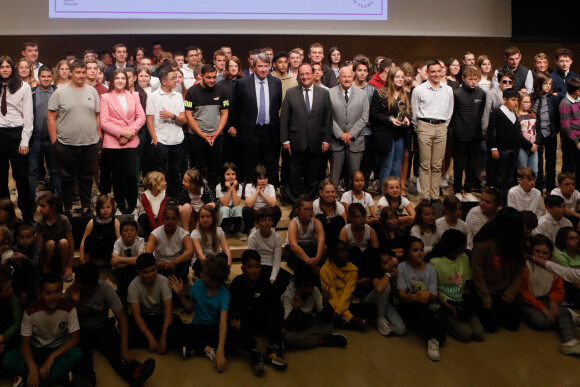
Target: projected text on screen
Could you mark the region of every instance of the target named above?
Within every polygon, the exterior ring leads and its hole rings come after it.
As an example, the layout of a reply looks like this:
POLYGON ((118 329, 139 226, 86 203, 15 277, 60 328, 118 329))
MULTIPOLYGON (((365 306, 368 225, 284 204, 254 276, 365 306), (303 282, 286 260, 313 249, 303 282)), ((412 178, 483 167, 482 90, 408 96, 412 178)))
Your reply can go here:
POLYGON ((270 0, 257 2, 233 0, 208 1, 204 0, 86 0, 49 0, 49 17, 57 18, 153 19, 253 19, 268 20, 272 19, 289 20, 387 20, 387 0, 294 0, 290 2, 286 0, 270 0))

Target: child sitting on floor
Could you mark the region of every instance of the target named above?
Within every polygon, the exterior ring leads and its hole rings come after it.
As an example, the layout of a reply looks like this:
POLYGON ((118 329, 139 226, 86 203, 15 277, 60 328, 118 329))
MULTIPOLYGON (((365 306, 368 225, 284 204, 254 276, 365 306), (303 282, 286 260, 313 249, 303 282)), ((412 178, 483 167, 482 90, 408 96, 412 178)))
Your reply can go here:
POLYGON ((509 189, 507 198, 507 205, 520 211, 529 210, 535 213, 538 218, 543 215, 542 200, 542 194, 538 189, 534 188, 536 180, 535 173, 529 167, 521 167, 517 169, 518 182, 519 184, 509 189))
POLYGON ((115 242, 120 236, 120 222, 114 215, 116 210, 115 199, 111 196, 107 194, 98 196, 96 203, 96 216, 88 222, 80 246, 80 260, 81 264, 89 261, 91 257, 110 261, 113 248, 115 242))
MULTIPOLYGON (((572 316, 569 310, 562 305, 564 298, 564 288, 562 279, 527 260, 519 290, 518 298, 522 304, 521 309, 522 318, 533 328, 541 330, 549 329, 557 323, 561 336, 562 343, 559 350, 564 354, 571 355, 580 355, 580 343, 575 337, 572 316)), ((545 235, 536 235, 530 239, 528 247, 532 254, 544 260, 550 259, 553 251, 553 244, 545 235)))
POLYGON ((365 303, 376 305, 376 326, 379 333, 384 336, 388 336, 393 333, 398 336, 404 336, 406 329, 405 325, 401 317, 391 302, 390 299, 392 289, 391 282, 395 283, 396 278, 398 274, 398 259, 390 255, 391 251, 382 246, 379 251, 379 260, 372 271, 371 277, 373 288, 364 299, 365 303))
POLYGON ((436 361, 440 359, 439 347, 446 339, 446 331, 430 306, 437 298, 437 275, 435 269, 429 264, 424 261, 425 254, 423 241, 415 237, 410 237, 405 249, 407 259, 398 266, 399 274, 397 281, 398 297, 400 301, 399 311, 407 326, 416 326, 427 341, 427 355, 430 360, 436 361))
POLYGON ((308 265, 302 265, 294 272, 294 279, 290 283, 282 296, 282 302, 284 310, 284 325, 285 329, 284 340, 287 345, 305 348, 313 348, 321 346, 336 347, 346 347, 348 340, 343 334, 333 333, 333 327, 330 322, 332 311, 328 309, 324 310, 323 297, 320 291, 314 286, 315 280, 315 273, 308 265))
POLYGON ((153 231, 150 236, 146 247, 145 252, 153 254, 157 261, 157 265, 159 274, 167 276, 174 274, 182 279, 186 279, 189 273, 189 267, 194 251, 189 233, 178 225, 179 217, 179 212, 177 206, 170 201, 166 206, 163 214, 164 224, 153 231))
POLYGON ((360 331, 364 331, 367 325, 365 320, 361 317, 355 316, 351 310, 351 303, 357 280, 359 269, 349 261, 348 243, 339 240, 334 247, 334 252, 320 270, 320 279, 323 292, 331 295, 328 301, 334 312, 333 316, 335 321, 341 326, 352 328, 360 331))
POLYGON ((577 226, 580 221, 580 213, 577 212, 577 207, 580 202, 580 192, 575 189, 575 177, 573 173, 567 172, 562 172, 558 174, 557 180, 558 182, 558 187, 553 189, 550 194, 560 196, 564 198, 566 209, 565 216, 572 222, 574 226, 577 226))
POLYGON ((251 234, 248 240, 248 249, 257 251, 261 258, 261 275, 267 279, 272 285, 276 284, 276 288, 280 289, 280 293, 284 291, 292 276, 289 272, 281 268, 282 242, 281 236, 273 229, 273 217, 275 213, 271 207, 262 207, 255 212, 256 225, 257 229, 251 234))
POLYGON ((143 180, 143 183, 145 190, 141 196, 141 207, 140 214, 138 218, 138 222, 144 232, 144 236, 147 238, 152 231, 163 224, 163 219, 162 215, 168 198, 166 192, 166 188, 167 184, 163 173, 155 171, 148 173, 143 180))
POLYGON ((242 274, 237 276, 232 282, 230 288, 231 297, 229 311, 228 341, 232 341, 236 346, 240 344, 243 349, 249 352, 254 372, 257 376, 264 372, 264 360, 277 368, 282 369, 288 367, 283 355, 283 310, 278 291, 273 286, 265 275, 260 272, 263 267, 260 263, 262 259, 259 253, 254 250, 247 250, 242 255, 242 274), (254 336, 259 333, 266 333, 270 344, 263 355, 258 349, 257 342, 254 336))
POLYGON ((218 210, 219 206, 219 201, 217 200, 213 191, 208 185, 201 173, 195 168, 191 168, 185 172, 182 183, 183 189, 179 195, 179 203, 180 201, 179 211, 182 227, 188 232, 196 228, 200 209, 205 205, 209 205, 218 210))
POLYGON ((172 348, 176 349, 181 348, 182 332, 182 321, 177 315, 173 314, 172 297, 171 289, 168 284, 168 278, 157 273, 157 263, 155 257, 150 253, 143 253, 137 258, 136 265, 138 276, 129 284, 127 301, 132 312, 129 318, 129 342, 131 347, 138 346, 146 347, 152 353, 165 354, 167 350, 172 348))
POLYGON ((127 304, 127 290, 130 283, 137 275, 135 267, 138 256, 144 252, 145 245, 143 239, 137 235, 137 223, 132 219, 125 219, 120 223, 121 237, 114 243, 112 258, 111 257, 112 273, 115 278, 117 286, 117 293, 123 304, 127 304))
POLYGON ((21 331, 22 340, 21 347, 13 350, 6 354, 3 359, 4 368, 10 371, 14 378, 14 386, 23 386, 26 382, 27 386, 49 386, 63 379, 75 366, 81 360, 82 352, 77 346, 80 340, 80 328, 75 307, 70 301, 64 298, 62 293, 63 285, 58 273, 51 272, 43 276, 40 280, 39 289, 39 299, 26 308, 23 317, 21 331))
POLYGON ((440 242, 431 252, 432 257, 429 262, 436 270, 438 278, 438 300, 441 306, 438 311, 439 317, 443 322, 449 334, 458 340, 465 342, 472 340, 482 341, 484 333, 482 325, 474 312, 473 301, 470 296, 471 274, 468 257, 465 253, 466 247, 466 235, 458 230, 450 229, 444 232, 440 242))
POLYGON ((572 227, 572 223, 564 216, 566 211, 564 200, 562 197, 554 195, 549 195, 544 198, 544 202, 546 209, 546 214, 539 218, 536 232, 546 236, 554 243, 559 229, 563 227, 572 227))
POLYGON ((230 299, 230 294, 223 284, 227 280, 229 273, 229 267, 225 261, 210 255, 204 265, 200 280, 195 281, 188 297, 182 295, 183 287, 183 281, 174 276, 170 277, 169 283, 171 287, 180 297, 186 311, 195 314, 187 330, 187 337, 182 347, 182 355, 185 360, 195 353, 200 355, 205 354, 215 365, 218 372, 224 372, 226 363, 225 350, 228 321, 228 310, 230 299))

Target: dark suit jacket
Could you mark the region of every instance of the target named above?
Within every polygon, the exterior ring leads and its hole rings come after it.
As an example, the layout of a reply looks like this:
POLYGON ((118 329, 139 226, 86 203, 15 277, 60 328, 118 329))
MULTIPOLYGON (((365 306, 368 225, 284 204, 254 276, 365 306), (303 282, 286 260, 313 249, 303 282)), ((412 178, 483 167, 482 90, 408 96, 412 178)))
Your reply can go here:
POLYGON ((309 116, 307 113, 303 93, 301 85, 288 89, 283 103, 280 119, 280 128, 281 142, 290 141, 291 151, 302 152, 308 151, 312 153, 316 153, 321 152, 322 142, 326 142, 330 144, 332 133, 332 108, 328 91, 318 86, 313 86, 312 108, 309 116))
POLYGON ((329 89, 334 87, 338 85, 338 81, 334 71, 333 69, 326 65, 323 65, 323 74, 321 78, 321 83, 329 88, 329 89))
MULTIPOLYGON (((43 127, 41 128, 35 127, 36 120, 33 119, 33 132, 29 141, 33 141, 34 137, 40 137, 44 139, 48 139, 48 131, 46 119, 43 122, 43 127)), ((36 86, 32 88, 33 113, 33 117, 37 117, 36 106, 36 92, 40 86, 36 86)), ((52 84, 50 88, 53 94, 57 87, 52 84)), ((42 113, 46 116, 46 111, 42 113)))
MULTIPOLYGON (((246 145, 255 134, 256 123, 258 115, 258 109, 256 97, 255 74, 241 78, 237 81, 234 87, 234 103, 232 111, 233 115, 231 122, 238 132, 239 142, 246 145)), ((269 116, 275 142, 277 145, 279 142, 280 124, 279 117, 279 112, 282 102, 282 85, 280 80, 268 74, 267 78, 269 93, 269 116)))

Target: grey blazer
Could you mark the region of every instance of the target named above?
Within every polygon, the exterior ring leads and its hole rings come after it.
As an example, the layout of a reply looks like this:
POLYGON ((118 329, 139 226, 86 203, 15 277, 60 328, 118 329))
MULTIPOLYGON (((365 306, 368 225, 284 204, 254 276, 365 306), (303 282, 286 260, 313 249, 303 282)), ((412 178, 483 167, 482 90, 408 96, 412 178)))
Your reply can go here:
POLYGON ((330 151, 339 151, 343 150, 345 146, 339 137, 344 133, 349 132, 353 137, 349 149, 353 152, 361 152, 365 150, 364 129, 369 119, 369 102, 365 91, 355 86, 351 87, 349 94, 349 101, 347 105, 344 92, 344 90, 340 84, 329 90, 333 116, 332 137, 330 144, 330 151))
POLYGON ((312 107, 309 116, 306 111, 305 100, 303 94, 302 86, 298 86, 290 88, 287 92, 283 102, 280 118, 280 139, 282 143, 290 141, 291 152, 303 152, 308 151, 312 153, 316 153, 321 152, 322 142, 326 142, 330 144, 332 125, 332 109, 328 91, 318 86, 313 86, 312 107))

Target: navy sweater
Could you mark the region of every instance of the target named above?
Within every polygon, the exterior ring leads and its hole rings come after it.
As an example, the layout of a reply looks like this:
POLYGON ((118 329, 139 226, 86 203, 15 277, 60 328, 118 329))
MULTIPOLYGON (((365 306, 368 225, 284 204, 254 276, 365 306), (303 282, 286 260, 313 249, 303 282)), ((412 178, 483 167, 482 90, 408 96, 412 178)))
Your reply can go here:
POLYGON ((490 115, 489 125, 487 133, 488 137, 487 143, 488 149, 496 148, 499 150, 518 150, 520 147, 528 151, 532 146, 532 144, 522 136, 519 118, 513 124, 500 108, 495 108, 490 115))

